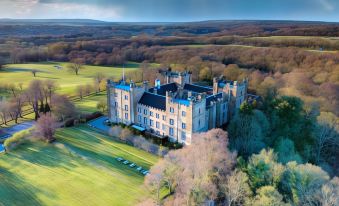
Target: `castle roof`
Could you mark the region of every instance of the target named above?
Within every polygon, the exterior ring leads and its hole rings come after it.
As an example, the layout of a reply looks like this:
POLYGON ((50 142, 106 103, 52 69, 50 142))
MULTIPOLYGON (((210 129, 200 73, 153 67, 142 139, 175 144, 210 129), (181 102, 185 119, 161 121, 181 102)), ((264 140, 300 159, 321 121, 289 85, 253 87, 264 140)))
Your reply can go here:
POLYGON ((213 90, 213 88, 201 86, 192 84, 185 84, 184 86, 184 90, 192 91, 198 93, 202 93, 206 92, 206 93, 214 91, 213 90))
MULTIPOLYGON (((177 83, 168 83, 170 84, 166 84, 159 86, 161 87, 157 89, 157 94, 159 95, 166 96, 166 91, 176 92, 178 88, 176 84, 177 83)), ((150 93, 154 93, 155 88, 150 88, 149 91, 150 93)))
POLYGON ((144 92, 141 98, 138 103, 143 105, 151 107, 162 110, 166 111, 166 97, 164 96, 159 95, 148 92, 144 92))
POLYGON ((222 98, 222 93, 217 93, 219 94, 208 96, 206 99, 206 107, 208 107, 212 101, 216 101, 217 99, 222 98))

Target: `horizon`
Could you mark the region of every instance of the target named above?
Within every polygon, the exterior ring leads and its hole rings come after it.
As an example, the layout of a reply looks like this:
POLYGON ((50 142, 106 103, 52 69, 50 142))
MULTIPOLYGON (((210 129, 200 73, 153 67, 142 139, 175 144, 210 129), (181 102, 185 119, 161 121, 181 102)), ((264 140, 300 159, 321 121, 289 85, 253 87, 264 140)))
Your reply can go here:
POLYGON ((4 0, 0 2, 0 18, 13 19, 90 19, 111 22, 192 22, 214 20, 271 20, 304 21, 338 22, 339 16, 339 2, 334 0, 281 0, 273 2, 269 0, 256 0, 251 2, 244 0, 183 0, 159 1, 153 0, 147 0, 143 1, 129 0, 124 1, 116 0, 98 0, 94 1, 86 0, 4 0))
POLYGON ((184 21, 115 21, 103 20, 91 18, 0 18, 0 20, 11 20, 18 21, 23 20, 30 21, 28 20, 37 21, 41 20, 44 21, 52 20, 50 21, 57 20, 73 20, 94 21, 106 23, 189 23, 210 22, 216 22, 220 21, 221 22, 225 22, 229 21, 230 22, 235 21, 244 22, 255 21, 259 21, 276 22, 274 21, 283 22, 313 22, 318 23, 316 22, 323 23, 339 23, 339 19, 338 21, 329 21, 315 20, 311 20, 283 19, 206 19, 202 20, 184 21))

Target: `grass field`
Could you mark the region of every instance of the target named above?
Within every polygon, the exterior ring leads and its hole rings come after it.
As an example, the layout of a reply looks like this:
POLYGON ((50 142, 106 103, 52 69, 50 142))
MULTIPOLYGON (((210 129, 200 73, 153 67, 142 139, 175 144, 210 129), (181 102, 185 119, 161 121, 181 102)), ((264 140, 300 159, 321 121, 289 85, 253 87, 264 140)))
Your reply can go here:
POLYGON ((143 184, 144 177, 138 173, 133 169, 126 166, 115 160, 116 155, 122 157, 134 162, 138 165, 148 168, 158 160, 157 157, 145 152, 121 143, 115 142, 108 137, 94 132, 85 126, 73 127, 75 128, 60 129, 56 136, 58 140, 56 143, 48 145, 40 142, 27 143, 21 146, 14 151, 0 156, 0 205, 70 205, 74 206, 79 205, 134 205, 141 199, 145 198, 149 195, 143 184))
MULTIPOLYGON (((67 68, 67 63, 36 63, 32 64, 12 64, 6 65, 4 69, 0 73, 0 83, 23 83, 24 87, 28 85, 31 80, 37 79, 44 80, 48 79, 57 81, 58 88, 58 93, 70 95, 75 94, 75 90, 78 85, 93 84, 93 78, 95 74, 99 72, 112 79, 117 79, 121 77, 123 72, 123 68, 121 67, 87 66, 86 64, 81 71, 80 69, 79 75, 75 75, 75 73, 71 73, 67 68), (31 74, 32 69, 38 70, 36 78, 31 74), (57 69, 53 66, 57 65, 62 66, 62 69, 57 69)), ((125 69, 126 73, 131 72, 135 70, 139 67, 139 64, 131 62, 125 65, 125 69)))
POLYGON ((107 101, 107 96, 106 92, 107 91, 103 92, 93 95, 84 98, 80 101, 76 101, 75 104, 79 111, 83 113, 92 113, 99 110, 95 107, 97 107, 97 104, 100 100, 107 101))

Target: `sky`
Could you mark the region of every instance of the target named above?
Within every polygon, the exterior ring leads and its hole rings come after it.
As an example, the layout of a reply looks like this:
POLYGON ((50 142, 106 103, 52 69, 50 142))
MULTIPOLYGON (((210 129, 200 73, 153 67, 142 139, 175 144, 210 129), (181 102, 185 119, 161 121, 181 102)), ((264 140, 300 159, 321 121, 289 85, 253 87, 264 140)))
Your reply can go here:
POLYGON ((181 22, 211 20, 299 20, 339 22, 339 0, 0 0, 0 18, 29 19, 93 19, 116 22, 181 22))

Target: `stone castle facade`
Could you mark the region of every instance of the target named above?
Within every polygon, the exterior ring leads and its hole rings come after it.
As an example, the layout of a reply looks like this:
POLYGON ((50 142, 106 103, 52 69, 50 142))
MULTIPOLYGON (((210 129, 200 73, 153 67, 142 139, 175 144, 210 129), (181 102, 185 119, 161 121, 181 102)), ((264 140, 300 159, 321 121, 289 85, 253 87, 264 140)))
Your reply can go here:
POLYGON ((174 72, 170 70, 162 71, 162 73, 165 77, 166 84, 161 84, 160 80, 155 80, 155 87, 149 88, 148 82, 144 82, 142 86, 136 86, 134 82, 127 83, 124 81, 117 82, 107 81, 108 108, 108 115, 111 122, 132 125, 140 129, 145 129, 160 138, 168 137, 172 141, 177 141, 184 144, 191 144, 193 134, 207 131, 213 128, 219 127, 228 122, 231 114, 246 100, 248 82, 245 80, 239 84, 237 81, 228 81, 221 78, 214 78, 213 83, 213 87, 200 86, 192 83, 191 73, 186 71, 184 72, 174 72))

